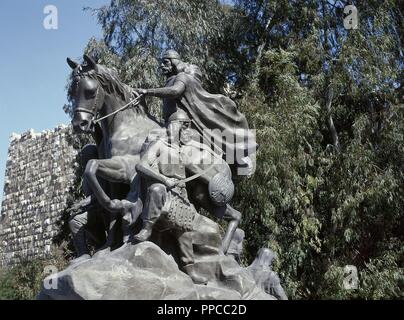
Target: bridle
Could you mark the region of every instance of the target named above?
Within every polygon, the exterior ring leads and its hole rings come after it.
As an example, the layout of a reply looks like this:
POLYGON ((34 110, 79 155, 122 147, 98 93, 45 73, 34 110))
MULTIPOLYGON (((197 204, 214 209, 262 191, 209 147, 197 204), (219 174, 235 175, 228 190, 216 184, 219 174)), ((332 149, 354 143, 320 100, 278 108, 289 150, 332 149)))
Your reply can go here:
POLYGON ((100 93, 100 83, 96 91, 95 101, 91 109, 92 110, 90 110, 83 108, 76 108, 74 112, 77 113, 79 112, 91 114, 92 116, 92 121, 95 125, 96 124, 101 121, 114 115, 129 108, 137 106, 140 102, 140 100, 143 95, 141 94, 138 94, 135 90, 134 93, 137 96, 122 107, 104 116, 103 117, 97 118, 99 111, 97 111, 97 106, 99 105, 100 93))
POLYGON ((116 114, 129 108, 137 106, 140 102, 140 98, 144 95, 138 94, 136 91, 135 93, 137 96, 122 107, 100 118, 93 120, 94 123, 97 123, 107 118, 116 114))

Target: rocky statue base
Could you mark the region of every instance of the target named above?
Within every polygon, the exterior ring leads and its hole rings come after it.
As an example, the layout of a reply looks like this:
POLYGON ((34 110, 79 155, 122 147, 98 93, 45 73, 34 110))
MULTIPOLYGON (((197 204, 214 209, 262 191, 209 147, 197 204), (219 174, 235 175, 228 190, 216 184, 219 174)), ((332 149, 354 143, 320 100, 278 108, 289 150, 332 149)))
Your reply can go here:
POLYGON ((197 285, 193 283, 190 277, 179 269, 177 264, 172 256, 165 253, 162 249, 152 242, 144 242, 135 245, 127 244, 118 249, 71 265, 63 271, 45 279, 37 299, 64 300, 93 300, 97 299, 108 300, 122 299, 127 300, 210 300, 214 299, 233 300, 245 299, 274 300, 273 296, 267 294, 258 287, 251 275, 232 258, 221 254, 203 256, 197 260, 198 268, 203 275, 209 279, 207 285, 197 285))

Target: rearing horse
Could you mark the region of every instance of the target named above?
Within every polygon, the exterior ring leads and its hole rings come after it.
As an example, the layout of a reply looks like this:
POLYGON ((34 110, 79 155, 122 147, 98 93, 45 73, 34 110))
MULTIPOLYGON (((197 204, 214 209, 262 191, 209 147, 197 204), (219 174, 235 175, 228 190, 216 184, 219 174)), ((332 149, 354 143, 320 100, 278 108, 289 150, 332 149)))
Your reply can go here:
MULTIPOLYGON (((148 113, 144 99, 139 99, 136 105, 130 105, 136 95, 131 88, 120 81, 114 71, 96 63, 89 56, 84 55, 85 64, 81 65, 68 58, 67 62, 73 70, 73 80, 71 91, 73 98, 73 115, 72 124, 76 133, 91 133, 98 129, 102 138, 98 143, 100 148, 104 150, 104 159, 94 159, 89 161, 86 167, 84 175, 100 205, 111 213, 110 233, 105 247, 110 247, 114 239, 114 228, 119 212, 127 208, 122 208, 122 202, 114 199, 126 199, 130 185, 132 193, 136 193, 137 176, 135 166, 139 162, 142 146, 152 130, 161 128, 160 124, 148 113), (112 183, 110 196, 105 192, 98 181, 98 177, 112 183), (129 107, 117 112, 125 106, 129 107)), ((126 204, 131 205, 127 200, 126 204)))

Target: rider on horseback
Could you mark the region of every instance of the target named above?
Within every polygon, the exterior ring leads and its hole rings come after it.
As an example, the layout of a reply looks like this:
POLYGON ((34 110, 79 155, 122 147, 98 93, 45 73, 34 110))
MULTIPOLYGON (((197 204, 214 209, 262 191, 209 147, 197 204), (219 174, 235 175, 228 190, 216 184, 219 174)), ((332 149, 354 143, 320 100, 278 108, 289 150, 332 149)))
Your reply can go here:
POLYGON ((248 127, 245 116, 237 110, 236 104, 228 97, 218 94, 211 94, 204 90, 201 83, 202 74, 198 67, 181 61, 179 54, 173 50, 167 50, 163 55, 161 67, 162 72, 167 78, 165 87, 161 88, 143 89, 137 89, 137 92, 141 94, 163 98, 163 118, 166 123, 171 114, 180 109, 184 110, 188 114, 192 121, 191 127, 196 130, 210 146, 212 139, 214 143, 213 147, 217 153, 225 156, 225 160, 233 167, 235 173, 240 175, 251 174, 254 169, 254 165, 249 158, 254 154, 257 147, 253 133, 248 127))

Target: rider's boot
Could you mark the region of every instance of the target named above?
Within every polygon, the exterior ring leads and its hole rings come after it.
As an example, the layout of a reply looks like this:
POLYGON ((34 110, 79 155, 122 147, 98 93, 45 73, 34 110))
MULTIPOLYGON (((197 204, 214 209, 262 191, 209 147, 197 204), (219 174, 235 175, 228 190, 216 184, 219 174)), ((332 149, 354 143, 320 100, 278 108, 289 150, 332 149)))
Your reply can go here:
POLYGON ((154 222, 150 220, 144 220, 142 229, 138 234, 134 236, 134 240, 138 242, 143 242, 148 240, 151 236, 153 230, 154 222))

